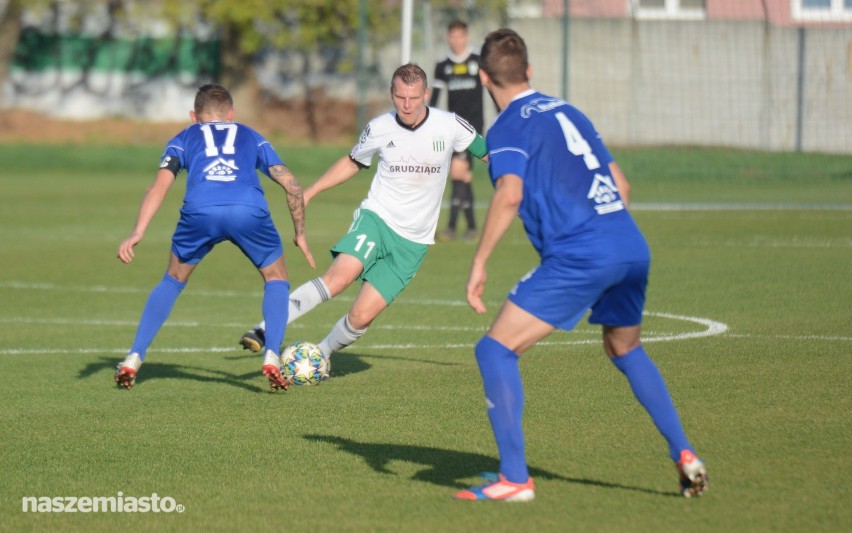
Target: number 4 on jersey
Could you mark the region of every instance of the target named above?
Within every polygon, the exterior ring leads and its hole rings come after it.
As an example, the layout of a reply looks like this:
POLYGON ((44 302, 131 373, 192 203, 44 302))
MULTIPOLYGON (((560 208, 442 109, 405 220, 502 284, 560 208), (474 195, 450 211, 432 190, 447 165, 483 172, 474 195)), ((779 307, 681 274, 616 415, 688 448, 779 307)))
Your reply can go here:
POLYGON ((590 146, 573 123, 569 120, 565 114, 558 111, 555 115, 563 132, 569 152, 576 156, 582 156, 585 164, 589 170, 599 169, 600 165, 598 158, 593 154, 590 146))

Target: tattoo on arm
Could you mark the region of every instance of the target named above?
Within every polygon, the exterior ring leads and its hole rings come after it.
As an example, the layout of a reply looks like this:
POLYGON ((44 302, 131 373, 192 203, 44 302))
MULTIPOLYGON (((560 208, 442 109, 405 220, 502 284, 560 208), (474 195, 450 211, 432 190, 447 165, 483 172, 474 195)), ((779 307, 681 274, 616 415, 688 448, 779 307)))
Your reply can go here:
POLYGON ((280 165, 274 165, 269 168, 270 176, 285 190, 287 199, 288 206, 294 226, 295 236, 305 235, 305 211, 302 187, 295 177, 286 166, 280 165))

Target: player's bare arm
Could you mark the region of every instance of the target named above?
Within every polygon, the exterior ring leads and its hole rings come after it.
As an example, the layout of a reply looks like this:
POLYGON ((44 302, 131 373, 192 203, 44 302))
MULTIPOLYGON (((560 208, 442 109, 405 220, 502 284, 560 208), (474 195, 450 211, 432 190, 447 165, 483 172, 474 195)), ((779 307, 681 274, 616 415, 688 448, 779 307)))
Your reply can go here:
POLYGON ((478 313, 484 313, 486 309, 481 298, 487 278, 486 269, 486 263, 497 244, 508 229, 516 216, 523 197, 523 180, 517 175, 507 174, 497 180, 494 195, 490 204, 480 239, 472 264, 466 290, 468 303, 478 313))
POLYGON ((355 176, 361 168, 346 154, 336 162, 315 182, 306 189, 305 194, 305 204, 307 205, 312 198, 320 193, 343 183, 355 176))
POLYGON ((304 197, 301 185, 295 177, 285 165, 274 165, 269 168, 270 177, 285 190, 288 206, 294 226, 294 244, 302 251, 311 267, 315 269, 315 263, 306 240, 305 211, 305 204, 304 197))
POLYGON ((137 217, 133 232, 120 244, 117 256, 123 263, 130 263, 134 256, 134 247, 143 239, 145 231, 162 204, 170 188, 175 180, 175 176, 169 169, 159 169, 156 175, 154 181, 148 189, 142 201, 137 217))
POLYGON ((625 206, 629 206, 630 185, 621 169, 616 162, 612 161, 609 165, 610 172, 615 182, 623 203, 625 206))
POLYGON ((305 203, 302 188, 299 182, 286 166, 282 165, 274 165, 269 168, 270 176, 285 190, 286 194, 289 211, 293 220, 295 235, 297 236, 305 234, 305 203))

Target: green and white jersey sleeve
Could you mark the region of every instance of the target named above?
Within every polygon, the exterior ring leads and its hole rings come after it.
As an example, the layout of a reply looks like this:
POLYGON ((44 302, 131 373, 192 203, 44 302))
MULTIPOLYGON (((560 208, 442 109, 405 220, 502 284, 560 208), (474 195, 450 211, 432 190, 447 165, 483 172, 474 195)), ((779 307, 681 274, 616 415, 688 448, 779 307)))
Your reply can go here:
POLYGON ((376 154, 380 159, 367 197, 360 206, 377 214, 399 235, 416 243, 433 244, 445 186, 453 153, 466 150, 478 135, 471 125, 456 114, 433 108, 427 108, 427 116, 418 126, 411 128, 398 121, 395 112, 377 117, 368 124, 349 156, 355 161, 368 168, 376 154))

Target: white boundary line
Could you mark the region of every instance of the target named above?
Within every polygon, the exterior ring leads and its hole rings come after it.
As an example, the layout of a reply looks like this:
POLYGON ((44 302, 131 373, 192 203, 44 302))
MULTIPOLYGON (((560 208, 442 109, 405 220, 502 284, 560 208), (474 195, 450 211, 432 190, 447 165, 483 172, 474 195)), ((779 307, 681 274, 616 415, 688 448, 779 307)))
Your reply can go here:
MULTIPOLYGON (((112 348, 106 349, 80 348, 78 349, 12 349, 0 350, 0 355, 86 355, 95 354, 123 356, 127 353, 127 348, 112 348)), ((474 343, 467 343, 421 344, 412 343, 404 344, 365 344, 356 345, 362 349, 373 350, 447 349, 473 349, 474 343)), ((741 338, 797 340, 812 341, 817 340, 834 342, 839 341, 852 342, 852 337, 836 336, 822 336, 808 335, 798 336, 786 335, 780 336, 722 333, 718 337, 732 339, 741 338)), ((150 349, 149 353, 171 354, 194 353, 229 353, 237 351, 238 347, 187 347, 185 348, 170 348, 150 349)), ((541 341, 535 346, 562 346, 599 344, 601 339, 587 339, 570 341, 541 341)), ((648 342, 678 340, 692 337, 662 336, 643 338, 643 343, 648 342)))
MULTIPOLYGON (((78 319, 27 317, 0 317, 0 324, 31 324, 61 326, 80 326, 134 328, 138 325, 138 321, 124 320, 78 319)), ((435 326, 399 324, 379 324, 371 327, 372 330, 429 331, 454 332, 484 332, 487 326, 435 326)), ((223 323, 169 320, 162 327, 167 328, 193 328, 198 327, 221 328, 233 328, 240 331, 247 327, 247 323, 239 322, 223 323)), ((579 334, 600 335, 600 329, 589 327, 578 327, 569 332, 559 331, 563 334, 579 334)), ((322 326, 314 324, 308 325, 302 322, 288 324, 287 329, 319 328, 329 329, 333 326, 333 322, 322 326)), ((667 335, 671 334, 643 328, 643 335, 667 335)), ((646 312, 650 317, 653 313, 646 312)))
MULTIPOLYGON (((73 292, 118 293, 150 293, 153 287, 144 288, 134 287, 110 287, 99 285, 90 286, 74 285, 63 286, 50 283, 40 283, 13 281, 0 281, 0 289, 33 290, 43 290, 73 292)), ((210 290, 193 290, 186 292, 187 295, 210 297, 245 297, 256 298, 262 296, 262 291, 210 290)), ((414 300, 401 297, 396 303, 423 305, 456 306, 467 306, 466 302, 458 300, 426 299, 420 299, 414 300)), ((342 295, 333 298, 338 301, 352 301, 355 297, 342 295)), ((494 306, 503 302, 488 302, 494 306)))
MULTIPOLYGON (((646 311, 645 316, 689 322, 704 326, 704 330, 676 333, 644 331, 643 342, 662 342, 714 336, 733 338, 756 338, 801 340, 852 341, 852 337, 808 335, 760 335, 728 333, 728 324, 706 318, 646 311)), ((33 323, 50 325, 136 327, 137 321, 87 319, 0 317, 0 323, 33 323)), ((148 292, 142 289, 128 287, 84 286, 60 286, 50 283, 31 283, 7 281, 0 283, 0 288, 35 290, 60 290, 80 292, 148 292)), ((122 348, 106 349, 85 348, 75 349, 40 349, 1 349, 0 355, 75 354, 123 354, 127 350, 122 348)), ((378 350, 388 349, 397 350, 422 349, 471 349, 474 343, 440 343, 430 344, 404 343, 400 344, 359 344, 359 348, 378 350)), ((376 329, 393 330, 483 332, 486 327, 461 326, 384 325, 377 325, 376 329)), ((237 347, 187 347, 183 348, 163 348, 150 350, 155 353, 225 353, 237 351, 237 347)), ((234 323, 214 324, 191 321, 172 321, 164 325, 174 327, 231 327, 238 329, 246 325, 234 323)), ((589 339, 542 341, 537 345, 548 346, 599 344, 601 338, 589 339)), ((406 303, 420 305, 465 306, 466 302, 456 300, 408 299, 406 303)), ((246 292, 230 291, 194 291, 194 294, 206 296, 247 296, 246 292)), ((570 333, 592 334, 598 331, 582 329, 570 333)), ((302 328, 302 324, 294 324, 288 327, 302 328)))
MULTIPOLYGON (((778 210, 782 211, 793 210, 811 210, 822 211, 839 210, 843 211, 852 210, 852 204, 846 203, 780 203, 710 202, 631 202, 630 210, 657 211, 717 211, 778 210)), ((486 209, 490 206, 488 201, 477 200, 474 205, 478 209, 486 209)), ((449 201, 445 200, 442 203, 442 208, 446 209, 450 206, 449 201)))
POLYGON ((786 203, 728 203, 724 202, 712 203, 671 203, 637 202, 630 205, 630 210, 657 211, 741 211, 764 210, 806 210, 829 211, 835 210, 844 211, 852 210, 852 204, 786 203))

